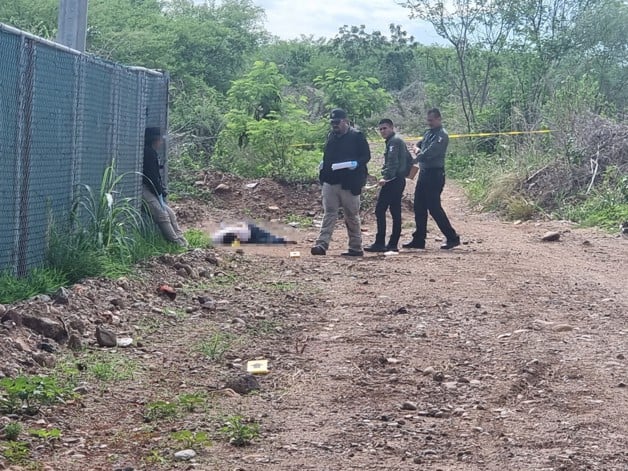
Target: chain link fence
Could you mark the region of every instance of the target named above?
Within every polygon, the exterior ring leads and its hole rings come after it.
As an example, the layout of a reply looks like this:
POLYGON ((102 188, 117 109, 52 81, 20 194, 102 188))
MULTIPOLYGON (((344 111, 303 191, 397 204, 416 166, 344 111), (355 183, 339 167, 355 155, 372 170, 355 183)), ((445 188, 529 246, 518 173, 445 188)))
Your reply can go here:
POLYGON ((119 189, 125 196, 134 198, 140 204, 144 135, 145 127, 167 127, 168 75, 137 67, 126 67, 80 53, 13 28, 0 24, 0 183, 0 271, 8 271, 20 276, 44 261, 51 223, 62 224, 67 221, 78 186, 84 184, 99 190, 104 170, 115 161, 117 175, 125 174, 119 189))

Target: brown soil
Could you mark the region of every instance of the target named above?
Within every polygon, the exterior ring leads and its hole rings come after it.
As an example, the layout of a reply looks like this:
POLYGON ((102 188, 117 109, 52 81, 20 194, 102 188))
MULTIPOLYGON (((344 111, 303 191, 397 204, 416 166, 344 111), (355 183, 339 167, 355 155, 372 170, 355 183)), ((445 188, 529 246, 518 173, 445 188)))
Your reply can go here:
MULTIPOLYGON (((444 204, 466 244, 450 252, 439 251, 435 228, 427 250, 347 260, 337 255, 345 248, 346 234, 340 223, 329 256, 311 257, 309 250, 316 228, 285 229, 298 245, 285 247, 241 247, 243 254, 231 248, 214 251, 194 251, 175 258, 165 257, 139 266, 137 276, 115 282, 92 280, 72 289, 69 306, 54 306, 54 314, 84 321, 87 351, 57 356, 57 361, 88 365, 96 352, 101 360, 118 355, 136 364, 133 380, 100 381, 83 374, 86 390, 80 399, 42 410, 34 417, 21 419, 27 428, 56 427, 62 431, 61 443, 51 446, 32 440, 31 459, 51 470, 293 470, 406 469, 457 470, 628 470, 628 327, 628 290, 623 269, 628 258, 628 241, 592 230, 581 230, 559 222, 533 222, 514 225, 470 210, 458 188, 448 185, 444 204), (272 372, 259 378, 260 392, 241 396, 223 388, 228 378, 244 371, 248 359, 267 358, 272 372), (260 436, 247 447, 231 446, 218 432, 226 416, 239 415, 260 425, 260 436), (148 406, 156 400, 173 401, 185 393, 203 393, 207 404, 190 412, 179 409, 174 417, 145 421, 148 406), (200 448, 193 462, 176 462, 172 455, 185 447, 170 436, 180 430, 208 431, 213 444, 200 448), (128 349, 101 349, 93 345, 93 328, 98 319, 120 335, 129 334, 137 343, 128 349), (216 332, 231 334, 231 346, 223 357, 212 361, 198 347, 216 332), (156 288, 165 281, 179 290, 175 302, 157 295, 156 288), (562 232, 560 242, 544 243, 539 240, 548 229, 562 232), (174 267, 177 262, 191 266, 192 275, 174 267), (198 296, 212 298, 202 308, 198 296), (290 258, 290 251, 300 251, 300 258, 290 258)), ((219 219, 249 217, 279 223, 291 214, 320 216, 317 189, 306 187, 288 192, 263 181, 257 189, 259 205, 241 182, 232 181, 232 191, 182 215, 189 226, 209 227, 219 219), (249 215, 237 208, 252 208, 257 212, 249 215)), ((3 327, 3 354, 22 369, 39 370, 24 357, 39 339, 20 327, 3 327), (21 339, 21 350, 7 348, 21 339)), ((49 303, 34 301, 13 306, 16 312, 50 311, 49 303)), ((374 224, 372 214, 365 214, 365 243, 372 243, 374 224)))

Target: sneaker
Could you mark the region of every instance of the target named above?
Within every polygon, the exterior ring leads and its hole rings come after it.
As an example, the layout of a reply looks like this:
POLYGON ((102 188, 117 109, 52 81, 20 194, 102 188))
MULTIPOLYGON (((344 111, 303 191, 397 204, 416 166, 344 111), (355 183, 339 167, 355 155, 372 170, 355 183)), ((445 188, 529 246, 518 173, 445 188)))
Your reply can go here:
POLYGON ((396 246, 387 245, 385 249, 388 252, 399 252, 399 248, 396 246))
POLYGON ((449 250, 460 245, 460 237, 456 237, 456 238, 449 240, 447 240, 445 244, 442 244, 440 248, 444 250, 449 250))
POLYGON ((402 245, 403 248, 410 249, 425 249, 425 241, 418 241, 413 239, 413 240, 409 242, 402 245))
POLYGON ((353 257, 362 257, 364 254, 365 253, 361 250, 349 249, 347 252, 344 252, 340 255, 344 256, 353 257))
POLYGON ((379 244, 376 243, 371 245, 364 248, 364 251, 374 253, 385 252, 388 250, 386 246, 379 244))
POLYGON ((326 255, 326 249, 319 245, 318 245, 311 248, 311 254, 314 255, 326 255))

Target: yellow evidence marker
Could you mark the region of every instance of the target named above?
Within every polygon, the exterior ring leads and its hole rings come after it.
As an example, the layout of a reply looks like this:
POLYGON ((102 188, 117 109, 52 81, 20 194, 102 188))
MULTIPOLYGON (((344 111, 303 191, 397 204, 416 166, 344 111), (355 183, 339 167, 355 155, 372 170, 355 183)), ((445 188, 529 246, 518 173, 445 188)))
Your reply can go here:
POLYGON ((269 373, 268 366, 268 360, 252 360, 247 362, 247 372, 254 375, 264 375, 269 373))

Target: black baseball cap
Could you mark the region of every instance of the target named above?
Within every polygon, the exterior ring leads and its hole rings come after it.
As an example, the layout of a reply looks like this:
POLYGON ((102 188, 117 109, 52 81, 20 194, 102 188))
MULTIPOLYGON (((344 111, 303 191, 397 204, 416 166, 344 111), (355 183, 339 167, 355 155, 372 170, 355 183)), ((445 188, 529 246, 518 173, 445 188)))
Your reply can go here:
POLYGON ((345 110, 338 108, 337 109, 333 109, 330 114, 330 120, 333 121, 338 120, 347 119, 347 114, 345 110))

